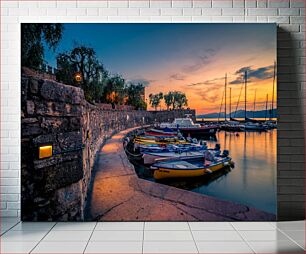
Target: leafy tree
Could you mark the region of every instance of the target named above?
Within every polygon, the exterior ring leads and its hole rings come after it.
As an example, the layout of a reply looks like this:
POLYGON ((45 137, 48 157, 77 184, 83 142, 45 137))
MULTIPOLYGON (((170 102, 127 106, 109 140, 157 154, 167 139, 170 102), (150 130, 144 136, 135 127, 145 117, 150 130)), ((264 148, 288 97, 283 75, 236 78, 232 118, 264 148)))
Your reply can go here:
POLYGON ((92 102, 101 102, 102 100, 103 92, 104 88, 103 83, 95 81, 91 82, 90 88, 88 88, 85 92, 85 97, 87 101, 92 102))
POLYGON ((66 83, 77 85, 78 84, 85 86, 89 85, 93 81, 100 81, 107 76, 107 72, 97 58, 95 51, 93 48, 82 46, 80 46, 75 48, 68 52, 61 53, 57 56, 58 70, 58 78, 66 83), (76 81, 74 75, 77 73, 81 73, 82 81, 79 83, 76 81))
POLYGON ((54 50, 57 46, 61 38, 62 38, 63 26, 62 24, 44 24, 42 23, 32 24, 22 24, 21 29, 21 65, 27 67, 37 70, 41 69, 44 61, 44 44, 48 46, 49 48, 54 50))
POLYGON ((127 105, 130 105, 135 107, 135 109, 146 109, 146 104, 143 97, 144 95, 144 87, 142 83, 134 84, 130 83, 126 88, 127 101, 126 102, 127 105))
POLYGON ((168 93, 164 95, 164 100, 167 107, 167 109, 168 111, 170 107, 173 103, 174 99, 173 92, 169 91, 171 92, 168 92, 168 93))
POLYGON ((151 106, 155 108, 156 111, 157 109, 157 108, 160 104, 161 101, 163 97, 163 93, 161 92, 157 94, 151 94, 149 95, 149 99, 151 106))
POLYGON ((107 78, 105 82, 105 86, 103 96, 103 101, 107 103, 111 103, 112 105, 117 104, 124 104, 125 100, 125 91, 124 89, 125 85, 125 81, 123 77, 117 74, 117 75, 112 76, 107 78))
POLYGON ((68 52, 60 53, 57 57, 58 68, 57 75, 57 79, 63 83, 76 86, 80 86, 84 91, 86 99, 91 102, 100 102, 102 98, 103 94, 103 89, 107 79, 108 79, 108 72, 104 68, 104 67, 98 60, 95 52, 93 48, 82 46, 80 46, 75 48, 68 52), (77 81, 75 78, 76 73, 79 73, 81 76, 81 81, 77 81))
POLYGON ((188 101, 186 96, 185 93, 179 92, 180 91, 177 91, 173 92, 174 101, 173 108, 177 108, 181 109, 183 106, 187 106, 188 105, 188 101))

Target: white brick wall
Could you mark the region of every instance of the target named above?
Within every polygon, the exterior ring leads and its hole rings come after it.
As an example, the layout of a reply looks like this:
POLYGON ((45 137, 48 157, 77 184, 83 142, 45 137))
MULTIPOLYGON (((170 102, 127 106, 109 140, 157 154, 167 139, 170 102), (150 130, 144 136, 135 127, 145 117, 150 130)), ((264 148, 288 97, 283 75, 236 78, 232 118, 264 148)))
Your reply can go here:
MULTIPOLYGON (((292 89, 292 78, 289 74, 289 67, 295 66, 296 82, 304 81, 305 68, 305 4, 304 0, 172 0, 126 0, 120 1, 116 0, 88 1, 21 1, 1 0, 1 7, 1 134, 1 216, 19 216, 20 210, 20 113, 20 22, 160 22, 277 22, 283 30, 279 33, 279 49, 288 49, 280 52, 279 61, 284 73, 280 79, 279 87, 285 91, 292 89), (281 33, 285 30, 291 33, 281 33)), ((279 157, 282 164, 279 170, 286 169, 286 157, 279 157)), ((282 191, 282 201, 287 199, 286 193, 282 191)), ((287 203, 281 203, 279 207, 286 207, 287 203)), ((295 137, 296 133, 283 134, 295 137)), ((286 186, 280 186, 279 191, 283 190, 286 186)), ((304 83, 300 83, 300 87, 304 87, 304 83)), ((297 157, 297 161, 304 161, 297 157)), ((295 117, 286 116, 290 119, 295 117)), ((298 205, 293 207, 301 208, 298 205)))

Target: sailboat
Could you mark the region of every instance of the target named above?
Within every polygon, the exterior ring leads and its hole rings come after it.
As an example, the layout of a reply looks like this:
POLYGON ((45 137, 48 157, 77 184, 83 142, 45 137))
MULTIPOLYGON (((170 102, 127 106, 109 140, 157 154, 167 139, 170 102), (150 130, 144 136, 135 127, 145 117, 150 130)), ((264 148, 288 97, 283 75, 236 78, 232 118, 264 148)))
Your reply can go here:
POLYGON ((237 101, 236 108, 234 112, 234 116, 232 118, 230 115, 230 121, 239 122, 241 122, 239 120, 235 119, 235 116, 237 112, 240 100, 243 87, 243 85, 242 83, 240 90, 239 96, 237 101))
POLYGON ((252 123, 260 123, 260 121, 254 119, 254 114, 256 107, 256 88, 255 90, 254 100, 253 107, 253 118, 251 118, 245 117, 245 122, 252 123))
POLYGON ((266 110, 265 123, 270 129, 277 128, 277 121, 272 120, 273 116, 274 102, 274 92, 275 88, 276 74, 276 62, 274 62, 274 68, 273 83, 272 96, 271 109, 269 111, 270 114, 268 122, 267 119, 266 121, 268 110, 268 100, 267 98, 266 105, 266 110))
POLYGON ((235 132, 240 131, 244 131, 244 126, 239 123, 241 122, 233 120, 231 117, 231 87, 230 90, 230 100, 229 107, 230 121, 227 121, 227 114, 226 116, 227 108, 226 100, 227 88, 227 73, 225 76, 225 112, 224 122, 221 126, 221 129, 227 131, 233 131, 235 132))
MULTIPOLYGON (((247 71, 245 71, 244 80, 245 78, 245 123, 244 127, 245 131, 265 131, 267 129, 266 126, 265 126, 258 121, 252 119, 247 117, 247 82, 247 71)), ((255 106, 255 101, 254 103, 254 108, 255 106)))

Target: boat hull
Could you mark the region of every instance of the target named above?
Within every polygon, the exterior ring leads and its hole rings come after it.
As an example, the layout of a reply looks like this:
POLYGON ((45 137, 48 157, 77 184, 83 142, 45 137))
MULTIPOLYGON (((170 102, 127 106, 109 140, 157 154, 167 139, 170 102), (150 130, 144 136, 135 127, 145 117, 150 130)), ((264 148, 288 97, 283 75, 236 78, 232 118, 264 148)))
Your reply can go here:
POLYGON ((215 128, 179 128, 180 132, 185 136, 188 136, 190 133, 191 137, 193 135, 215 135, 217 131, 217 127, 215 128))
POLYGON ((196 169, 183 169, 181 170, 165 168, 161 167, 157 168, 154 172, 154 178, 157 180, 169 178, 183 178, 198 177, 210 174, 210 173, 215 172, 231 165, 233 161, 229 160, 228 160, 221 163, 204 168, 196 169))
POLYGON ((142 145, 155 145, 153 144, 159 145, 176 144, 189 144, 189 142, 183 140, 171 139, 172 138, 158 140, 154 139, 145 138, 141 138, 139 137, 134 139, 134 143, 136 143, 142 145))
POLYGON ((263 127, 259 126, 245 126, 245 131, 266 131, 267 129, 263 127))
POLYGON ((201 152, 190 152, 178 154, 179 153, 144 153, 142 157, 143 159, 143 163, 146 165, 154 164, 155 163, 159 160, 174 159, 183 159, 195 157, 200 157, 204 156, 203 151, 201 152))
POLYGON ((237 132, 241 132, 245 130, 244 126, 239 126, 241 125, 236 126, 232 125, 224 125, 223 127, 222 125, 220 129, 226 131, 237 132))
POLYGON ((183 136, 185 136, 185 137, 190 135, 191 136, 196 135, 200 136, 201 135, 215 135, 218 129, 218 127, 213 127, 193 128, 184 128, 181 127, 177 128, 172 128, 174 131, 178 129, 183 136))

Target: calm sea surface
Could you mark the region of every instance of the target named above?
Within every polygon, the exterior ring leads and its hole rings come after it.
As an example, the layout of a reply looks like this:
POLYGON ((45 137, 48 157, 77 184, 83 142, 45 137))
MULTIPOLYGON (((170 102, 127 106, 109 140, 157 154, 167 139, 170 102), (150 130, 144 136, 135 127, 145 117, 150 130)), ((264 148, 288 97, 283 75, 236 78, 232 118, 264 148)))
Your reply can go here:
MULTIPOLYGON (((183 180, 169 180, 162 183, 191 191, 250 206, 262 210, 276 214, 276 164, 277 130, 270 130, 266 132, 241 132, 237 134, 232 132, 219 131, 216 135, 216 140, 211 139, 207 141, 209 147, 214 147, 217 142, 221 145, 221 150, 226 149, 230 150, 230 155, 235 163, 234 169, 226 169, 221 172, 212 175, 208 177, 198 178, 183 180)), ((148 169, 141 165, 134 162, 137 173, 139 177, 154 181, 154 179, 148 169)))

